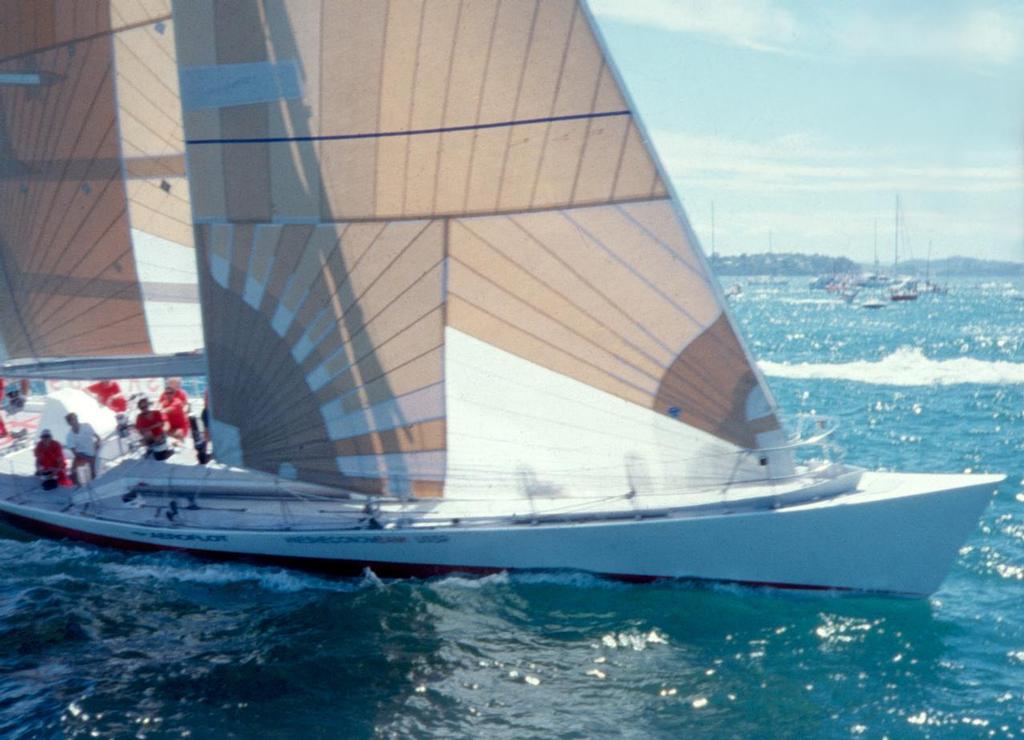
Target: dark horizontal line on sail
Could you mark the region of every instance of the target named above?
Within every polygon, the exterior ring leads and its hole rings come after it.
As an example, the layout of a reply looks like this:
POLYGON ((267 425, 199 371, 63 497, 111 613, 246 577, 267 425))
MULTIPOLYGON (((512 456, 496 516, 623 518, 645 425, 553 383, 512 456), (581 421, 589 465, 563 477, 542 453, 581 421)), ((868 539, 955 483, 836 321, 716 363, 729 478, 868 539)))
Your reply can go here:
POLYGON ((134 300, 138 298, 140 289, 144 300, 152 301, 183 303, 198 303, 198 286, 193 283, 159 283, 151 282, 139 283, 133 279, 119 280, 103 278, 68 276, 52 274, 23 273, 17 276, 19 292, 45 294, 78 298, 95 298, 117 300, 134 300))
POLYGON ((368 139, 461 132, 558 122, 592 119, 632 115, 629 110, 622 110, 516 120, 425 129, 414 129, 398 131, 374 132, 312 136, 197 139, 190 139, 185 142, 193 145, 224 144, 285 143, 368 139))
POLYGON ((24 51, 0 58, 0 64, 20 59, 53 50, 111 35, 153 24, 171 20, 172 16, 168 14, 163 16, 151 18, 145 20, 111 29, 107 29, 83 36, 71 38, 52 44, 24 51))
POLYGON ((120 177, 123 172, 126 179, 152 179, 164 177, 183 177, 185 173, 184 155, 169 155, 167 156, 134 158, 123 161, 115 157, 65 160, 9 162, 0 165, 0 180, 48 181, 57 180, 80 181, 107 181, 120 177))
POLYGON ((205 226, 229 223, 238 225, 243 224, 267 224, 275 226, 288 226, 299 225, 316 226, 322 224, 354 224, 391 223, 407 221, 424 221, 450 219, 467 220, 500 216, 511 216, 599 207, 661 202, 669 200, 667 192, 654 196, 620 199, 605 199, 579 202, 533 208, 525 208, 472 212, 446 212, 385 216, 373 218, 360 217, 348 218, 341 216, 336 217, 289 222, 269 222, 259 218, 230 219, 226 216, 222 218, 201 218, 196 220, 196 225, 205 226))

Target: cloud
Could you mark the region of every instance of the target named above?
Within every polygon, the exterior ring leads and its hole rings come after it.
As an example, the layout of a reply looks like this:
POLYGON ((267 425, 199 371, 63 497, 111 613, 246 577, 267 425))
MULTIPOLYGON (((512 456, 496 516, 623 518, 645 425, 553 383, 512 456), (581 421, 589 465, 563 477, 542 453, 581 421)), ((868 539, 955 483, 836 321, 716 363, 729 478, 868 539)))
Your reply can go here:
POLYGON ((605 19, 676 32, 697 34, 715 42, 772 53, 826 56, 841 52, 856 56, 905 58, 988 66, 1013 64, 1024 58, 1024 5, 980 6, 965 3, 950 10, 928 5, 914 10, 904 5, 880 6, 885 8, 873 13, 840 4, 822 4, 800 17, 771 0, 590 0, 595 13, 605 19))
POLYGON ((652 137, 669 172, 681 181, 722 190, 751 190, 831 192, 842 191, 902 191, 984 193, 1024 191, 1024 179, 1017 152, 965 155, 963 166, 951 166, 940 163, 906 163, 898 161, 894 152, 837 148, 810 137, 790 136, 766 142, 755 142, 723 137, 660 131, 652 137))
POLYGON ((839 18, 833 26, 831 33, 838 45, 852 53, 863 55, 901 56, 915 59, 946 61, 954 60, 973 65, 1007 65, 1019 60, 1024 52, 1024 14, 1018 9, 981 8, 977 7, 946 16, 918 15, 893 16, 888 18, 857 12, 839 18))
POLYGON ((591 0, 590 4, 596 14, 602 17, 636 25, 652 27, 670 31, 700 34, 725 43, 767 52, 788 53, 787 44, 798 31, 799 25, 790 12, 776 6, 769 0, 628 0, 591 0))

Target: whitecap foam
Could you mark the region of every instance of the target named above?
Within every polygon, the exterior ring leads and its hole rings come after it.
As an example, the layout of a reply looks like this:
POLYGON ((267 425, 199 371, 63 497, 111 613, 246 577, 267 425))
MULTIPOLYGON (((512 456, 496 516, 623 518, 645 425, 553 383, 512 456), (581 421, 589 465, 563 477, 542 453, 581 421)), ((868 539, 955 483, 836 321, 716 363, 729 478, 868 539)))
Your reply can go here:
POLYGON ((968 384, 1024 384, 1024 364, 1002 361, 987 361, 966 357, 942 360, 927 358, 919 347, 903 347, 878 361, 856 361, 845 363, 782 363, 767 361, 759 363, 762 370, 768 376, 795 379, 818 379, 845 380, 879 385, 918 386, 968 384))
POLYGON ((239 583, 251 583, 269 591, 292 593, 308 590, 321 590, 347 592, 358 590, 368 585, 366 578, 357 582, 326 579, 296 571, 225 563, 200 564, 188 563, 177 565, 152 564, 136 562, 129 564, 104 564, 103 570, 126 580, 142 580, 171 581, 215 585, 225 585, 239 583))

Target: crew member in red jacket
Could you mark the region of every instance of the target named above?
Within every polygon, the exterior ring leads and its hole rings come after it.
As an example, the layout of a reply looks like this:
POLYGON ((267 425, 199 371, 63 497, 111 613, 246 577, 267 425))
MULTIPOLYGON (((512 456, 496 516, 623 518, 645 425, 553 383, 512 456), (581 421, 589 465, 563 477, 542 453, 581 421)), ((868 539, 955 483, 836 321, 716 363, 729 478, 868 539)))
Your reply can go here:
POLYGON ((36 475, 43 476, 44 487, 51 488, 59 484, 63 485, 67 484, 66 465, 62 446, 52 436, 48 429, 43 429, 40 434, 40 438, 34 450, 34 454, 36 462, 36 475), (48 487, 47 481, 52 481, 48 487))
POLYGON ((165 439, 166 427, 166 418, 160 410, 150 408, 150 401, 146 398, 142 398, 138 403, 139 413, 136 419, 136 427, 146 445, 151 446, 161 442, 165 439))
POLYGON ((188 436, 189 428, 189 423, 187 415, 188 399, 187 394, 179 388, 175 388, 172 384, 170 380, 159 399, 159 403, 168 423, 168 434, 181 442, 188 436))
POLYGON ((117 381, 113 380, 102 380, 86 387, 86 390, 96 396, 99 402, 116 413, 123 413, 127 411, 127 402, 117 381))

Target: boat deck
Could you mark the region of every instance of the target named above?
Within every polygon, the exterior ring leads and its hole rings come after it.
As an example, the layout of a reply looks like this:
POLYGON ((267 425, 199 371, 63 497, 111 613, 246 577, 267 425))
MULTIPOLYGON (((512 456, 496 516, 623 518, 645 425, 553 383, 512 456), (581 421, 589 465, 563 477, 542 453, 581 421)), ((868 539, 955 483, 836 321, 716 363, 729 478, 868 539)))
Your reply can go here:
POLYGON ((35 476, 31 441, 27 440, 0 453, 0 500, 22 507, 142 526, 215 530, 326 530, 503 525, 662 517, 672 515, 696 516, 781 507, 854 490, 860 471, 829 471, 818 476, 808 475, 784 481, 731 487, 726 492, 721 488, 638 495, 625 491, 619 496, 538 496, 510 500, 476 499, 398 499, 367 496, 217 464, 198 465, 195 451, 188 445, 179 447, 167 462, 147 458, 125 440, 107 439, 99 452, 104 470, 88 485, 44 490, 35 476))

